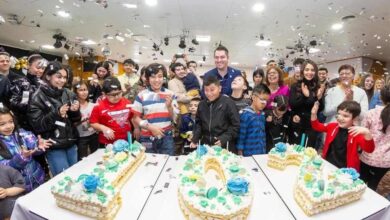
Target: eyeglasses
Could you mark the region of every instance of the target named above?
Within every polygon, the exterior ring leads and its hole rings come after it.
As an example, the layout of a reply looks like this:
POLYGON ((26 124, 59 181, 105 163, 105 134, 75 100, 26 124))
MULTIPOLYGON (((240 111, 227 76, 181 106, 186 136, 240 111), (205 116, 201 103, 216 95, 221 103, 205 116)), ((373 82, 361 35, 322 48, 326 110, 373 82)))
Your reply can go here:
POLYGON ((259 99, 259 100, 262 104, 266 104, 267 102, 267 100, 266 99, 262 99, 260 96, 256 95, 251 95, 253 96, 259 99))
POLYGON ((353 74, 352 72, 340 72, 339 75, 342 76, 349 76, 353 74))
POLYGON ((110 97, 120 97, 122 94, 121 90, 120 92, 110 93, 105 94, 110 97))

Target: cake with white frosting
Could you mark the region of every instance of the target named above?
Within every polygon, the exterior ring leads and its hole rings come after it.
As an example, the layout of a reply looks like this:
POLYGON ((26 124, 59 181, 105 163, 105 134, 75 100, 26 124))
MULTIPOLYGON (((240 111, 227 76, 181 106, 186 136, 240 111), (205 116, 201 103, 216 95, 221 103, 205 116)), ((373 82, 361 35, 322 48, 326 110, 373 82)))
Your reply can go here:
POLYGON ((359 175, 354 168, 343 168, 335 170, 325 170, 323 164, 323 160, 313 148, 302 148, 301 146, 279 143, 268 153, 268 166, 281 170, 283 170, 289 165, 299 165, 299 171, 296 182, 293 187, 294 198, 305 214, 309 216, 347 204, 360 199, 366 188, 365 183, 359 179, 359 175))
POLYGON ((179 175, 178 197, 180 206, 187 220, 188 219, 246 219, 250 211, 253 198, 253 187, 249 180, 249 171, 242 165, 240 157, 227 151, 218 146, 212 147, 201 145, 196 150, 188 155, 179 175))
POLYGON ((98 162, 95 168, 86 174, 82 174, 76 178, 71 178, 70 176, 66 176, 52 186, 51 191, 55 198, 58 206, 93 218, 102 219, 113 219, 121 206, 121 201, 120 190, 129 177, 133 174, 145 157, 144 148, 137 142, 130 145, 125 140, 117 140, 114 145, 108 147, 105 151, 102 160, 98 162))

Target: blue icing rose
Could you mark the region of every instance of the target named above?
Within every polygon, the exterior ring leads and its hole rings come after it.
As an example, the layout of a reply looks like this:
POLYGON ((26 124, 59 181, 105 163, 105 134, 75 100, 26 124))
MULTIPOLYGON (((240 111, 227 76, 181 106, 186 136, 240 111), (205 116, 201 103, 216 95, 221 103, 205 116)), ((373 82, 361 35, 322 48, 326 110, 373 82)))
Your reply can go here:
POLYGON ((85 189, 88 193, 95 193, 95 192, 97 188, 100 183, 100 180, 98 176, 94 175, 88 175, 84 180, 83 185, 85 189))
POLYGON ((113 144, 113 150, 115 153, 122 152, 126 150, 128 150, 129 146, 128 142, 124 140, 121 139, 116 141, 113 144))
POLYGON ((239 178, 233 178, 228 180, 227 185, 227 187, 229 192, 235 195, 243 195, 248 192, 248 189, 249 183, 246 179, 237 177, 239 178))
POLYGON ((206 154, 207 154, 208 150, 207 149, 204 145, 199 145, 196 151, 197 155, 198 156, 200 157, 206 154))
POLYGON ((349 174, 354 182, 356 180, 359 178, 360 174, 353 168, 342 168, 340 169, 342 173, 349 174))
POLYGON ((286 152, 287 148, 287 145, 284 143, 280 142, 276 144, 275 147, 276 151, 281 153, 286 152))

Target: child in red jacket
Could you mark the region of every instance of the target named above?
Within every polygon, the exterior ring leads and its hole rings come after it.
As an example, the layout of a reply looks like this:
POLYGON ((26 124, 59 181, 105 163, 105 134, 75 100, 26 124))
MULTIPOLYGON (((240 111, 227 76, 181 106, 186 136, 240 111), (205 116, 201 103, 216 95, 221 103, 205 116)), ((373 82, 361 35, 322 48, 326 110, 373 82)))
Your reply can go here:
POLYGON ((360 170, 359 149, 369 153, 373 152, 375 147, 371 134, 367 128, 358 126, 354 126, 354 121, 359 115, 361 111, 360 105, 354 101, 343 101, 337 108, 337 114, 336 118, 337 122, 332 122, 326 125, 320 123, 317 119, 317 113, 319 106, 318 102, 315 103, 311 111, 311 124, 313 129, 320 132, 326 132, 326 137, 322 153, 322 157, 334 165, 339 168, 346 167, 354 168, 358 171, 360 170))

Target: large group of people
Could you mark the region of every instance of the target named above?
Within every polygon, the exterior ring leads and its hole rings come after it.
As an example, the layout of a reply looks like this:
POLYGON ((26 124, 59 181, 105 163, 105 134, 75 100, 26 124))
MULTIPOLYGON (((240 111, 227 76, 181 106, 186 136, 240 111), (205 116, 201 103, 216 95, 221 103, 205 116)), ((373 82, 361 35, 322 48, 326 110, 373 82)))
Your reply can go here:
POLYGON ((265 69, 258 68, 253 73, 253 88, 249 85, 246 75, 239 70, 229 66, 229 50, 220 44, 214 51, 215 68, 201 76, 196 72, 197 64, 186 56, 182 64, 176 55, 167 69, 163 64, 153 63, 142 68, 130 58, 123 61, 124 73, 116 77, 111 61, 102 61, 97 64, 91 78, 79 80, 72 76, 71 69, 57 61, 46 61, 40 54, 33 54, 28 59, 27 75, 15 72, 10 68, 10 54, 4 51, 0 52, 0 211, 0 219, 9 218, 17 195, 30 192, 53 176, 57 175, 100 148, 104 148, 119 139, 126 139, 129 133, 146 148, 146 152, 173 155, 188 154, 202 144, 213 146, 217 145, 242 156, 265 154, 279 142, 313 147, 322 153, 323 158, 338 167, 351 167, 361 172, 361 178, 374 190, 390 167, 390 85, 386 85, 385 80, 372 74, 364 75, 359 86, 354 84, 355 68, 347 63, 338 68, 338 83, 330 83, 328 76, 328 69, 320 67, 312 60, 296 59, 291 77, 284 77, 285 73, 272 59, 265 69))

